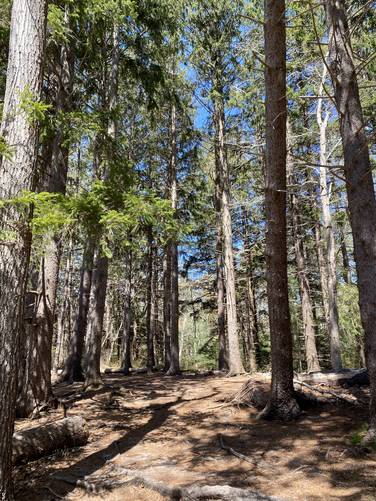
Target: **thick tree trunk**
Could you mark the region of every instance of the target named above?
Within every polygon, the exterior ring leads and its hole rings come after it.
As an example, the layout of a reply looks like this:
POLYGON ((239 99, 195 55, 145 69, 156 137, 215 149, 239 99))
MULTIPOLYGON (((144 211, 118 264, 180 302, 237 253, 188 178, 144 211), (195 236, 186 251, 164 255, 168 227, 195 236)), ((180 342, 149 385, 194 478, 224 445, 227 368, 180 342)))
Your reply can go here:
MULTIPOLYGON (((180 371, 179 348, 179 289, 178 266, 178 245, 175 237, 169 241, 169 251, 167 255, 170 257, 171 282, 170 295, 170 306, 169 310, 170 316, 170 364, 167 375, 177 375, 180 371)), ((177 138, 176 109, 174 104, 171 111, 171 128, 170 132, 171 148, 171 152, 168 177, 169 179, 169 189, 172 208, 176 211, 178 207, 177 163, 177 138)))
MULTIPOLYGON (((33 99, 39 100, 41 95, 47 9, 47 2, 43 0, 28 2, 21 0, 14 0, 12 8, 10 40, 6 87, 1 128, 1 135, 11 150, 11 158, 2 157, 0 168, 0 200, 16 197, 24 190, 33 190, 35 181, 38 137, 38 126, 20 106, 24 92, 33 99)), ((13 499, 11 471, 12 438, 17 384, 16 383, 20 351, 25 342, 22 332, 24 301, 29 259, 31 240, 27 222, 28 214, 12 205, 1 209, 0 236, 0 401, 0 500, 9 501, 13 499)))
POLYGON ((262 417, 270 418, 275 417, 287 420, 294 418, 299 414, 299 407, 294 397, 293 372, 292 339, 288 292, 286 215, 286 159, 287 155, 286 138, 287 103, 286 98, 286 47, 285 0, 265 0, 265 22, 264 29, 265 41, 266 123, 266 205, 267 227, 266 246, 267 268, 267 286, 271 343, 272 381, 272 389, 270 401, 262 413, 262 417))
MULTIPOLYGON (((326 274, 327 284, 326 288, 328 296, 328 312, 327 325, 330 343, 331 364, 334 371, 340 370, 342 366, 340 339, 339 319, 337 303, 336 254, 334 232, 331 212, 330 207, 330 193, 331 189, 327 177, 327 169, 324 167, 320 167, 320 194, 322 210, 322 215, 326 248, 326 262, 327 272, 326 274)), ((329 116, 328 111, 323 118, 323 100, 319 98, 317 109, 317 122, 319 126, 320 134, 320 166, 328 165, 327 144, 326 133, 329 116)), ((319 95, 322 95, 326 77, 326 65, 324 69, 319 95)))
POLYGON ((94 242, 90 237, 86 243, 82 265, 78 304, 78 309, 71 339, 70 339, 68 355, 63 372, 60 379, 71 383, 84 380, 83 369, 82 364, 89 308, 92 279, 94 252, 94 242))
POLYGON ((365 347, 367 366, 370 379, 370 435, 376 435, 376 206, 374 186, 367 139, 359 93, 356 70, 353 59, 349 28, 347 23, 344 2, 340 0, 326 0, 326 11, 329 30, 329 66, 335 92, 335 97, 340 123, 340 128, 344 153, 344 168, 350 216, 350 222, 353 234, 354 244, 354 254, 357 272, 360 301, 360 310, 362 323, 365 333, 365 347))
POLYGON ((85 388, 94 388, 103 385, 100 371, 101 349, 106 298, 108 275, 108 258, 102 255, 100 250, 97 250, 95 260, 92 277, 91 295, 88 319, 86 342, 86 348, 84 368, 85 376, 85 388))
POLYGON ((12 460, 14 464, 26 463, 35 460, 59 450, 86 445, 89 435, 89 430, 85 420, 82 417, 76 416, 57 421, 44 425, 18 432, 13 435, 13 447, 12 460))
POLYGON ((214 118, 215 126, 216 156, 217 182, 219 186, 219 191, 221 203, 220 208, 223 244, 223 256, 226 302, 227 336, 228 346, 228 364, 229 374, 234 375, 244 373, 243 364, 241 358, 239 342, 237 317, 235 267, 233 249, 232 226, 232 222, 230 206, 231 202, 229 172, 225 144, 225 120, 223 102, 219 99, 215 99, 215 105, 214 118))
MULTIPOLYGON (((300 224, 298 201, 295 192, 290 187, 290 193, 291 215, 293 230, 293 236, 295 244, 295 256, 299 282, 300 293, 303 324, 303 329, 305 344, 305 355, 307 368, 307 372, 316 372, 320 371, 320 365, 316 345, 314 319, 310 287, 307 272, 307 266, 303 239, 300 233, 300 224)), ((292 133, 288 129, 288 142, 289 150, 287 154, 287 165, 288 181, 291 187, 295 184, 294 179, 294 167, 293 158, 290 151, 292 147, 292 133)))

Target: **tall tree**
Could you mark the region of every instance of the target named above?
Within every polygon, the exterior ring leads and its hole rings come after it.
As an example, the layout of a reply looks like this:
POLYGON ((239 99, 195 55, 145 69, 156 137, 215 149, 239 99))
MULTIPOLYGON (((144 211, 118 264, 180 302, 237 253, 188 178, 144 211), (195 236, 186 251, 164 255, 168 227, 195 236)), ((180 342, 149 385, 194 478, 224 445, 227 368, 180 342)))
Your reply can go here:
MULTIPOLYGON (((14 0, 12 8, 9 54, 6 87, 1 128, 2 146, 11 148, 9 154, 3 151, 0 168, 0 200, 13 199, 24 190, 33 190, 35 181, 38 138, 38 125, 34 117, 29 115, 24 104, 26 99, 31 106, 36 105, 41 96, 46 30, 47 0, 36 0, 32 2, 14 0)), ((17 210, 14 205, 6 205, 1 210, 1 228, 0 274, 1 278, 0 311, 0 428, 1 432, 0 449, 0 499, 6 501, 13 500, 11 474, 12 440, 16 391, 17 372, 19 361, 20 347, 24 342, 22 331, 24 300, 31 241, 27 218, 27 210, 17 210)))
MULTIPOLYGON (((326 258, 326 271, 325 276, 328 305, 328 316, 326 319, 330 343, 330 352, 332 369, 336 371, 342 369, 339 321, 337 302, 336 252, 333 222, 330 205, 330 201, 331 183, 328 182, 327 167, 329 160, 327 150, 327 128, 330 115, 328 110, 323 115, 323 100, 321 96, 318 101, 317 112, 317 122, 319 127, 320 139, 320 195, 322 212, 323 230, 325 240, 326 258)), ((320 97, 324 92, 324 87, 327 74, 326 64, 325 63, 319 93, 320 97)))
POLYGON ((286 211, 286 162, 287 156, 286 133, 287 108, 286 91, 286 45, 285 0, 265 0, 264 35, 265 39, 266 131, 266 207, 267 227, 266 246, 267 268, 267 285, 271 341, 272 387, 271 397, 261 416, 267 418, 277 417, 287 420, 295 418, 299 413, 299 407, 294 397, 293 372, 292 339, 288 293, 286 211))
POLYGON ((346 16, 346 10, 343 0, 327 0, 325 4, 329 36, 329 69, 333 84, 336 104, 338 110, 344 157, 344 169, 349 209, 350 222, 353 234, 354 244, 354 254, 358 279, 361 319, 365 334, 365 351, 371 386, 370 413, 370 428, 368 438, 374 438, 376 434, 376 203, 371 164, 357 77, 358 70, 355 66, 351 41, 351 33, 346 16))

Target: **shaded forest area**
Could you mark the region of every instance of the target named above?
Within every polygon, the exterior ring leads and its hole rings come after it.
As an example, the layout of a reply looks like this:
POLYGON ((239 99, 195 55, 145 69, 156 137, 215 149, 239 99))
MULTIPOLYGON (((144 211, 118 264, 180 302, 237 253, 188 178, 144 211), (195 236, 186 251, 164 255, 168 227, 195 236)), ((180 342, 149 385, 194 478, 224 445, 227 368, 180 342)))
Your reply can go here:
POLYGON ((374 1, 216 0, 0 0, 0 97, 2 104, 0 149, 0 501, 43 499, 183 499, 316 500, 375 499, 376 401, 376 207, 373 170, 375 164, 376 10, 374 1))

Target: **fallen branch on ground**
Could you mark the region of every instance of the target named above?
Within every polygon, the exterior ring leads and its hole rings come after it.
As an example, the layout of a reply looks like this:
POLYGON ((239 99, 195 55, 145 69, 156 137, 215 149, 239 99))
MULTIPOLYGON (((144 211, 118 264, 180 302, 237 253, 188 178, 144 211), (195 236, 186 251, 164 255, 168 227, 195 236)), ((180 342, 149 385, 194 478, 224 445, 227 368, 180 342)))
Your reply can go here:
POLYGON ((338 393, 328 389, 325 389, 310 385, 307 383, 294 379, 294 384, 298 384, 302 386, 307 388, 312 391, 317 392, 323 395, 327 394, 339 400, 347 403, 353 405, 358 405, 360 404, 357 399, 338 394, 338 393))
POLYGON ((130 478, 127 480, 106 479, 96 482, 92 482, 88 479, 73 481, 54 476, 56 480, 63 480, 70 484, 80 487, 91 493, 97 493, 103 490, 109 490, 130 485, 141 486, 157 492, 161 495, 174 500, 184 501, 203 500, 215 500, 248 501, 283 501, 275 497, 270 497, 248 489, 237 488, 227 485, 210 485, 178 486, 174 487, 154 479, 141 470, 136 470, 120 467, 116 467, 116 471, 117 475, 124 475, 130 478))

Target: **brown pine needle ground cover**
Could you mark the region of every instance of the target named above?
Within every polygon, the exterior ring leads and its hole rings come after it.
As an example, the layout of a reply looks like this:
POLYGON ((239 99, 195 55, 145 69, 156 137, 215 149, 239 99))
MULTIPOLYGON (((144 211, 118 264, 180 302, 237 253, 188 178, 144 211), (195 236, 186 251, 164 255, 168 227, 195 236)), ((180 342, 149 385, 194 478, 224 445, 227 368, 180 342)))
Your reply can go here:
MULTIPOLYGON (((103 499, 111 501, 140 500, 160 501, 168 498, 156 491, 147 483, 133 482, 128 470, 135 470, 134 478, 141 473, 150 481, 169 488, 183 486, 230 486, 249 490, 286 500, 376 500, 376 455, 372 452, 365 453, 352 444, 352 439, 366 419, 366 408, 357 406, 345 405, 322 405, 305 411, 298 421, 291 423, 257 421, 257 409, 230 403, 233 395, 237 394, 249 377, 245 376, 230 378, 215 376, 186 375, 179 377, 166 377, 158 374, 125 376, 111 374, 105 376, 106 388, 81 395, 81 386, 58 386, 55 391, 60 398, 68 397, 73 404, 67 415, 82 415, 88 422, 91 434, 88 445, 80 449, 64 451, 16 469, 17 500, 22 501, 72 499, 89 500, 103 499)), ((62 418, 63 410, 59 409, 35 421, 17 421, 17 430, 62 418)), ((257 374, 253 379, 258 388, 267 390, 268 384, 267 377, 257 374)))

